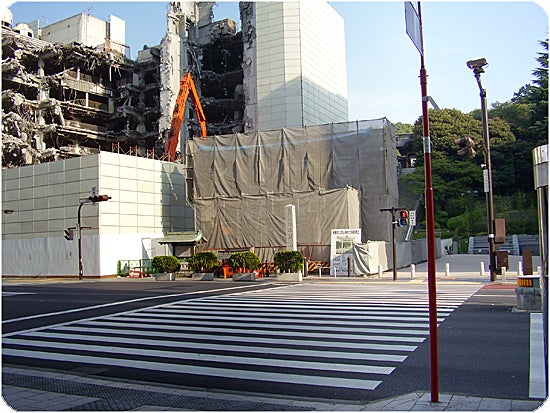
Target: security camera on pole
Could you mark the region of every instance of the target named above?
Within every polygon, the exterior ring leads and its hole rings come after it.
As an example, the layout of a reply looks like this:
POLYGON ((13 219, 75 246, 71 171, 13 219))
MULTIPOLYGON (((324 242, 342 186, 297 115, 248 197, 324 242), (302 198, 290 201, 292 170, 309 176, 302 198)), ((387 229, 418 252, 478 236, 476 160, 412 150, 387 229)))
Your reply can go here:
POLYGON ((483 148, 485 162, 482 166, 483 170, 484 186, 484 190, 486 194, 487 208, 488 235, 490 267, 490 282, 496 281, 496 257, 495 234, 494 209, 493 200, 492 177, 489 130, 488 121, 487 103, 486 90, 482 87, 480 75, 485 72, 483 68, 488 64, 484 57, 479 59, 471 60, 467 62, 467 67, 473 71, 475 77, 480 91, 482 120, 483 148))

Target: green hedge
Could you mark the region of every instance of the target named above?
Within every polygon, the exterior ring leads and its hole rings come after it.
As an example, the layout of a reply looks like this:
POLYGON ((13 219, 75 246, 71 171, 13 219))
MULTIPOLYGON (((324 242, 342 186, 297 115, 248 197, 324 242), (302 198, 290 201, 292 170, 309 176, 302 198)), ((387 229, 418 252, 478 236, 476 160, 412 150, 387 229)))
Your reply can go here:
POLYGON ((202 252, 200 253, 195 253, 188 261, 188 266, 191 271, 196 272, 212 272, 219 264, 218 258, 215 253, 211 252, 202 252))
POLYGON ((230 255, 229 260, 229 264, 233 269, 240 268, 244 268, 248 270, 255 270, 261 267, 261 263, 259 258, 254 252, 248 251, 242 252, 235 252, 230 255))
POLYGON ((178 259, 174 256, 155 256, 152 261, 153 272, 158 273, 172 273, 178 271, 180 268, 180 263, 178 259))
POLYGON ((286 250, 277 252, 274 256, 274 262, 278 269, 282 272, 297 272, 304 267, 304 259, 302 255, 299 251, 290 251, 286 250))

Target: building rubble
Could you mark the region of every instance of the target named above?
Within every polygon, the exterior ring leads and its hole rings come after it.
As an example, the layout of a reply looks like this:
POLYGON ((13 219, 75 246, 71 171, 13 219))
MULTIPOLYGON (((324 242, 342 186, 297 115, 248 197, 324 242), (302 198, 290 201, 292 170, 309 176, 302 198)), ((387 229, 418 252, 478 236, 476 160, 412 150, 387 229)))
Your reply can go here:
MULTIPOLYGON (((236 23, 229 19, 212 23, 212 6, 216 3, 193 3, 199 18, 190 22, 176 12, 176 23, 184 27, 185 35, 178 34, 175 40, 167 34, 159 46, 147 47, 138 52, 137 60, 133 60, 114 49, 108 49, 108 41, 101 47, 89 47, 76 42, 70 44, 50 43, 17 31, 3 23, 2 32, 2 167, 7 168, 39 163, 105 151, 110 151, 162 159, 164 152, 164 140, 170 124, 173 102, 168 111, 166 101, 175 100, 179 86, 179 72, 169 83, 163 73, 170 69, 174 56, 170 55, 170 42, 183 42, 189 65, 199 89, 207 121, 207 130, 210 135, 242 132, 244 107, 242 59, 242 34, 236 31, 236 23)), ((199 136, 192 131, 198 127, 190 115, 184 130, 188 137, 199 136)), ((171 3, 171 11, 177 10, 181 3, 171 3)))

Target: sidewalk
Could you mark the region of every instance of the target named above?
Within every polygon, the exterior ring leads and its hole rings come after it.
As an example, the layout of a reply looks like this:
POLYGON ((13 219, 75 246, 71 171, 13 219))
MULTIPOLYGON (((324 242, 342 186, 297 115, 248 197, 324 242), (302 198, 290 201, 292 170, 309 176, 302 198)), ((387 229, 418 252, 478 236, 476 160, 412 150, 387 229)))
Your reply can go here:
MULTIPOLYGON (((489 259, 487 255, 462 254, 458 255, 446 255, 436 260, 436 278, 438 282, 452 281, 473 282, 486 284, 490 284, 489 259), (483 275, 480 271, 484 269, 483 275)), ((307 277, 304 277, 304 281, 325 281, 354 282, 393 281, 393 272, 391 269, 382 273, 380 277, 376 274, 365 276, 361 276, 353 275, 349 277, 342 275, 336 277, 323 274, 320 278, 317 273, 309 273, 307 277)), ((426 282, 428 277, 428 266, 427 261, 414 265, 414 274, 410 266, 397 269, 397 282, 426 282)), ((509 256, 509 267, 502 276, 498 274, 495 283, 513 286, 517 285, 518 263, 522 260, 521 256, 509 256)), ((540 265, 540 257, 534 255, 533 260, 533 272, 535 276, 538 275, 537 269, 540 265)))
POLYGON ((206 389, 191 389, 153 383, 137 382, 67 374, 44 370, 11 367, 5 366, 2 372, 2 394, 4 402, 13 409, 19 411, 160 411, 444 411, 533 411, 544 403, 539 400, 517 400, 497 399, 448 394, 440 394, 438 403, 431 403, 431 393, 422 391, 414 392, 392 398, 363 403, 340 401, 301 399, 213 391, 206 389))

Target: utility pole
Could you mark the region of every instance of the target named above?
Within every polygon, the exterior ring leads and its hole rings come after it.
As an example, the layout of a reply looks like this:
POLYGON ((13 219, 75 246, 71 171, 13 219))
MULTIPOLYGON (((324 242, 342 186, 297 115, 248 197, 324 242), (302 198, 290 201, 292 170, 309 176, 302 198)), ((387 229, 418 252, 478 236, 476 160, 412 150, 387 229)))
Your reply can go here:
POLYGON ((492 173, 490 147, 490 142, 487 107, 487 101, 486 92, 481 83, 481 73, 485 73, 483 67, 488 64, 485 58, 467 61, 467 65, 473 72, 479 88, 481 100, 482 126, 484 161, 485 163, 483 167, 484 189, 486 196, 489 252, 490 268, 490 282, 496 282, 496 256, 495 233, 494 206, 493 202, 492 173))
POLYGON ((431 402, 439 402, 439 383, 438 348, 437 315, 435 245, 435 227, 434 200, 432 182, 431 147, 431 140, 429 132, 428 104, 429 98, 427 90, 427 72, 425 67, 421 7, 420 0, 415 8, 413 2, 405 2, 406 31, 420 53, 420 77, 422 104, 423 138, 425 185, 426 228, 427 248, 428 284, 429 309, 430 365, 431 393, 431 402))

